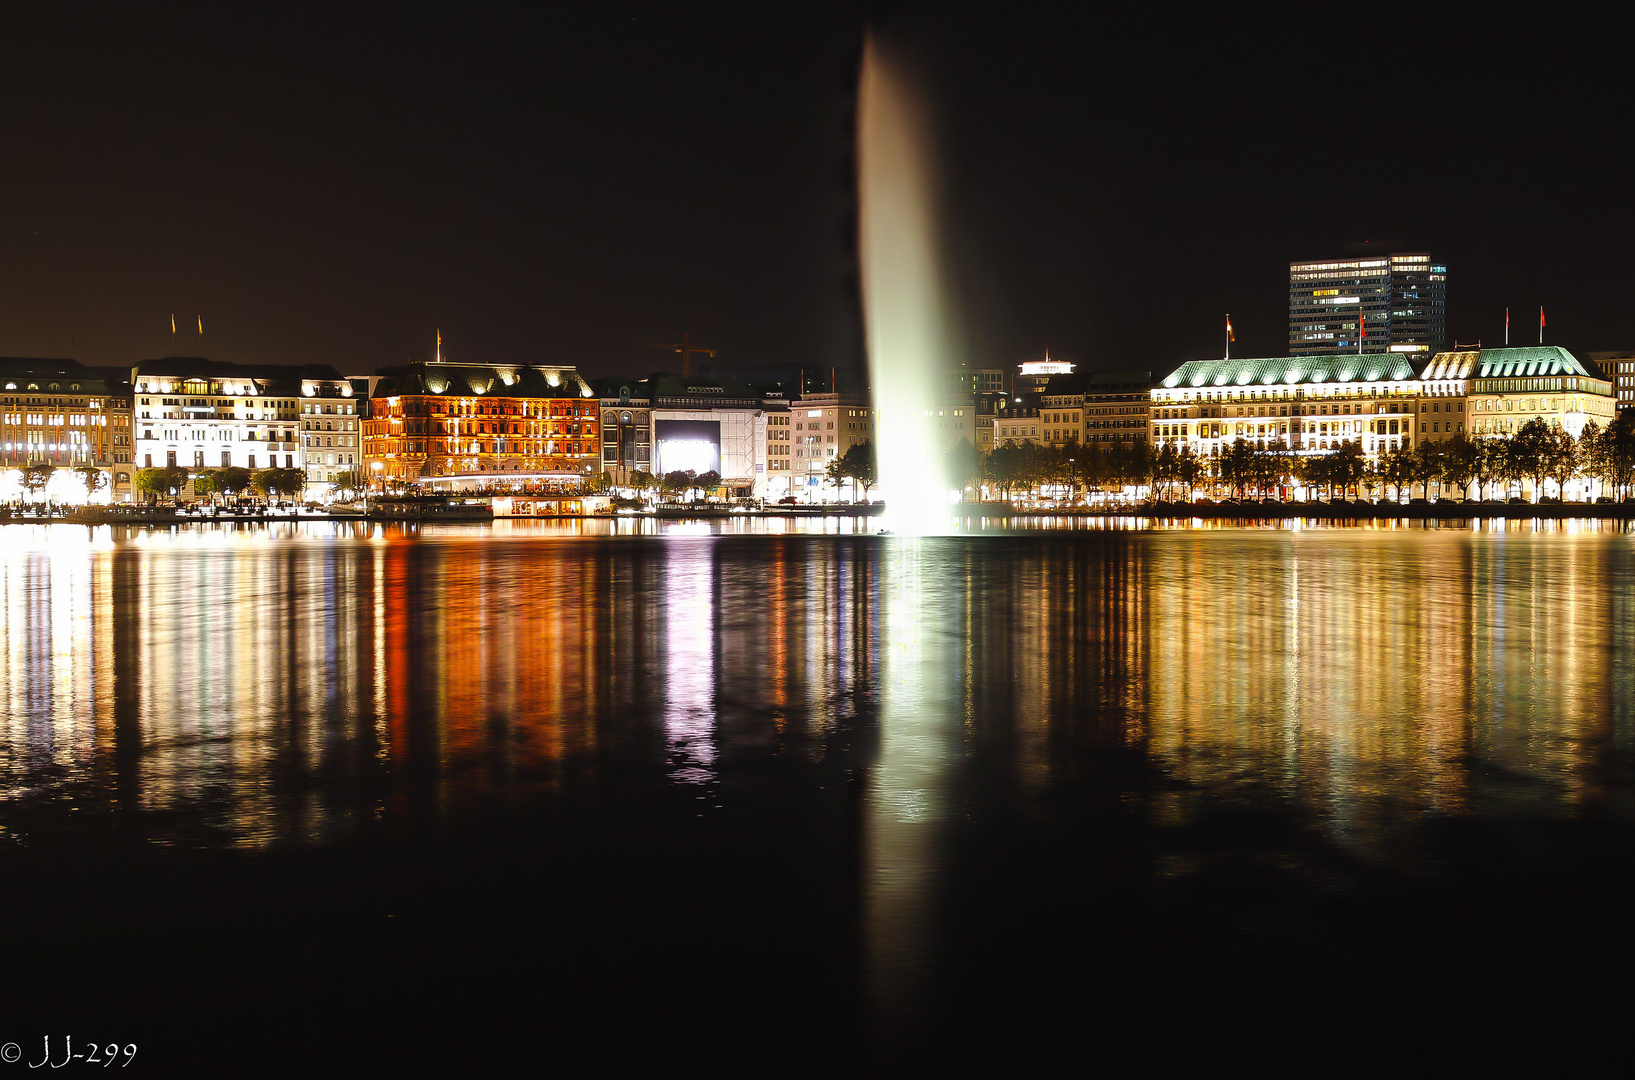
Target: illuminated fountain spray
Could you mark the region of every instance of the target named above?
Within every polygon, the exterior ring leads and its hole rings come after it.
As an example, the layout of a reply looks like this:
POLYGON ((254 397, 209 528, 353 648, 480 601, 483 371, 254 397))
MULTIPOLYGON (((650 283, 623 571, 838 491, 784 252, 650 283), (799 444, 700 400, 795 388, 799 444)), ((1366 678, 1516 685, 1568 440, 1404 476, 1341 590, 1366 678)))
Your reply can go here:
POLYGON ((886 504, 886 525, 898 533, 924 534, 950 532, 949 484, 934 416, 940 382, 951 367, 935 240, 936 207, 929 169, 931 160, 926 113, 910 82, 871 37, 865 44, 860 86, 858 131, 861 271, 867 348, 877 419, 875 429, 879 489, 886 504))
POLYGON ((884 597, 879 640, 882 653, 878 754, 871 772, 864 814, 864 948, 871 1017, 882 1038, 905 1037, 919 1029, 927 1013, 932 897, 942 872, 939 842, 947 815, 946 773, 957 756, 959 665, 947 660, 950 582, 945 543, 920 536, 953 531, 943 450, 934 416, 941 381, 951 366, 935 246, 935 218, 926 118, 909 82, 872 39, 865 44, 859 107, 860 247, 867 340, 875 407, 877 460, 888 528, 897 533, 880 552, 884 597))

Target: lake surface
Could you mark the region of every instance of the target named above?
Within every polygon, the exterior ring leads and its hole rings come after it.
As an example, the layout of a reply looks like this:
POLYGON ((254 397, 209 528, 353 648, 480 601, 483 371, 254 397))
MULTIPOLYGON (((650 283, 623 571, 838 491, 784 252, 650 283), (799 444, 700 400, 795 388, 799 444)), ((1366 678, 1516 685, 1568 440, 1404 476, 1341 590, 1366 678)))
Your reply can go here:
POLYGON ((0 915, 18 936, 8 1022, 31 1052, 46 1030, 143 1042, 146 1065, 231 1062, 233 1071, 436 1061, 453 1067, 745 1063, 796 1071, 1170 1058, 1388 1052, 1433 1014, 1460 1022, 1457 1054, 1556 1049, 1546 1017, 1619 1005, 1587 988, 1627 974, 1635 797, 1635 535, 1610 521, 1215 527, 1094 520, 921 539, 874 535, 874 521, 521 522, 414 529, 334 524, 129 529, 0 525, 0 915))

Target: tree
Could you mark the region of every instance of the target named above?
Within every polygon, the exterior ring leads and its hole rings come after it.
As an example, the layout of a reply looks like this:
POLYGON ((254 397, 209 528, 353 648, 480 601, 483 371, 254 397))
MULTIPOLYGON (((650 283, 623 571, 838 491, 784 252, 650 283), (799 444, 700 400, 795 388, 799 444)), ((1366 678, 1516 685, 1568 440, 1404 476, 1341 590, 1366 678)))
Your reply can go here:
POLYGON ((1558 497, 1565 501, 1565 486, 1579 471, 1581 464, 1581 457, 1577 440, 1563 428, 1554 428, 1553 433, 1553 442, 1549 455, 1549 476, 1556 481, 1558 489, 1558 497))
POLYGON ((1524 423, 1510 439, 1508 448, 1512 474, 1517 478, 1533 479, 1534 501, 1540 496, 1544 479, 1551 469, 1555 441, 1552 429, 1542 418, 1534 417, 1524 423))
POLYGON ((662 487, 662 481, 650 472, 645 470, 635 470, 629 478, 628 485, 639 493, 643 493, 662 487))
POLYGON ((1626 497, 1630 486, 1635 480, 1635 413, 1625 412, 1620 414, 1600 435, 1602 480, 1613 488, 1615 498, 1626 497))
POLYGON ((984 463, 985 475, 990 482, 1001 490, 1006 501, 1010 499, 1012 486, 1020 480, 1022 471, 1022 453, 1021 444, 1006 442, 989 453, 984 463))
POLYGON ((1468 497, 1470 483, 1477 472, 1481 451, 1480 447, 1460 432, 1451 440, 1444 444, 1442 459, 1442 470, 1445 482, 1458 489, 1460 498, 1468 497))
POLYGON ((1476 453, 1474 468, 1482 499, 1491 498, 1491 484, 1505 481, 1508 477, 1507 464, 1507 449, 1504 440, 1496 437, 1483 437, 1475 441, 1476 453))
POLYGON ((1360 440, 1343 440, 1334 453, 1334 482, 1340 485, 1343 499, 1346 488, 1358 485, 1367 470, 1366 461, 1360 440))
POLYGON ((219 471, 216 480, 217 489, 223 493, 237 496, 250 489, 252 485, 252 475, 248 469, 241 467, 227 467, 219 471))
POLYGON ((615 487, 614 477, 611 473, 604 471, 593 474, 586 478, 584 488, 587 493, 594 494, 606 493, 615 487))
POLYGON ((1429 499, 1430 484, 1441 480, 1443 476, 1443 457, 1440 445, 1422 440, 1412 451, 1408 460, 1410 483, 1420 483, 1423 498, 1429 499))
POLYGON ((305 477, 303 471, 298 469, 270 468, 255 472, 251 478, 251 487, 256 493, 265 497, 274 497, 298 495, 304 487, 305 477))
POLYGON ((665 494, 674 496, 690 490, 694 481, 694 475, 691 471, 675 470, 664 475, 661 486, 665 494))
POLYGON ((193 475, 192 479, 193 491, 196 496, 213 496, 219 492, 219 470, 205 470, 193 475))
POLYGON ((692 487, 707 495, 711 491, 722 486, 722 477, 719 472, 711 470, 697 475, 693 479, 692 487))
POLYGON ((1221 455, 1219 466, 1221 479, 1236 496, 1242 497, 1246 490, 1254 482, 1254 461, 1255 451, 1252 445, 1240 436, 1231 443, 1221 455))
POLYGON ((75 468, 75 472, 86 489, 88 503, 95 493, 108 485, 108 475, 101 469, 94 466, 80 466, 75 468))
POLYGON ((37 498, 43 493, 49 484, 56 470, 56 466, 48 463, 33 463, 24 466, 21 471, 21 484, 31 495, 37 498))
POLYGON ((356 470, 346 470, 337 474, 332 482, 334 492, 343 493, 353 496, 365 489, 364 477, 356 470))
MULTIPOLYGON (((963 492, 967 488, 980 483, 983 475, 983 463, 977 450, 970 440, 963 438, 944 453, 945 476, 963 492)), ((873 445, 871 441, 871 463, 875 464, 875 476, 865 488, 865 501, 869 489, 877 483, 877 463, 872 462, 873 445)))
POLYGON ((1604 433, 1597 422, 1592 419, 1586 422, 1578 441, 1579 466, 1583 476, 1603 483, 1607 457, 1604 433))
POLYGON ((1392 500, 1401 502, 1403 487, 1412 483, 1414 472, 1414 453, 1400 445, 1394 445, 1381 456, 1378 471, 1382 481, 1393 491, 1392 500))
POLYGON ((181 491, 188 481, 189 473, 186 468, 178 466, 151 467, 138 470, 134 478, 134 483, 137 491, 150 497, 150 501, 163 497, 168 497, 181 491))
POLYGON ((876 452, 872 441, 865 441, 848 447, 844 454, 830 463, 829 470, 831 476, 852 480, 862 491, 866 503, 869 490, 878 483, 876 452))

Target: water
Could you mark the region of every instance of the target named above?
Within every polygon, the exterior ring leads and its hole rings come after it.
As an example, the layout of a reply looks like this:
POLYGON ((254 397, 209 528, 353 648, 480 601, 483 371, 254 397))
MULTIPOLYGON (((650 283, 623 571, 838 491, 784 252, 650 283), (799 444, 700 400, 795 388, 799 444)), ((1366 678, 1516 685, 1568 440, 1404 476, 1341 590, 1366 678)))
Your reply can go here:
POLYGON ((415 530, 329 525, 133 530, 0 526, 0 908, 27 991, 7 998, 14 1030, 118 1031, 185 1065, 232 1060, 232 1071, 406 1061, 488 1065, 533 1053, 611 1067, 699 1060, 827 1069, 1073 1060, 1230 1053, 1246 1030, 1278 1032, 1258 1053, 1390 1051, 1409 1014, 1463 1024, 1459 1053, 1523 1053, 1559 1010, 1583 1026, 1619 998, 1589 992, 1630 960, 1634 539, 1614 523, 1228 528, 1081 526, 936 537, 871 536, 868 521, 708 523, 524 523, 415 530))

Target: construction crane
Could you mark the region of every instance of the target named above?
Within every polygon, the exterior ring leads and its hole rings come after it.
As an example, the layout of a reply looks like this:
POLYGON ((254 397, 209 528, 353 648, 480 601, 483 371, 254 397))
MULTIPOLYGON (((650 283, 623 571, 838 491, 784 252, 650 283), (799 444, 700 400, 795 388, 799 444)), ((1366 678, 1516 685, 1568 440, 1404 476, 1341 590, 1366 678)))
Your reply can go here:
POLYGON ((659 348, 669 350, 681 356, 681 376, 685 378, 690 376, 690 358, 692 354, 696 353, 705 355, 713 359, 716 355, 716 349, 691 345, 690 340, 690 335, 684 332, 680 343, 667 344, 663 343, 641 342, 633 343, 644 347, 659 348))

